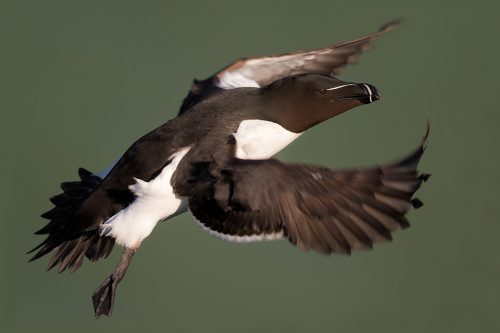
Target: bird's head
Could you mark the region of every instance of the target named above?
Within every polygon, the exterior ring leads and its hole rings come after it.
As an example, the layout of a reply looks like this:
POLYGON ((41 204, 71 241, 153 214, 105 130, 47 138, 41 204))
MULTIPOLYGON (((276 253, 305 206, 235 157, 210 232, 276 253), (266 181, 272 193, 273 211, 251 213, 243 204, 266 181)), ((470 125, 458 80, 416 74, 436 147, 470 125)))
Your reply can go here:
POLYGON ((315 74, 305 74, 292 76, 277 80, 265 87, 261 88, 264 99, 267 107, 273 108, 273 116, 277 119, 269 119, 282 124, 286 128, 294 132, 302 132, 311 127, 328 119, 360 105, 368 104, 380 99, 380 94, 372 84, 345 82, 331 76, 315 74))

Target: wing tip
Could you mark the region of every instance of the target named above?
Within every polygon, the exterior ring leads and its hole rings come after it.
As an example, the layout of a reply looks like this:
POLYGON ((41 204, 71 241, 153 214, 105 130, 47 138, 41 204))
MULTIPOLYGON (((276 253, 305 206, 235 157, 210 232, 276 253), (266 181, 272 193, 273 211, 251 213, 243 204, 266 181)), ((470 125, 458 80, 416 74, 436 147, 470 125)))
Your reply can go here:
POLYGON ((425 133, 422 139, 422 149, 426 149, 428 142, 428 140, 430 132, 430 120, 431 119, 427 118, 425 124, 426 122, 426 128, 425 133))
POLYGON ((380 33, 384 33, 389 32, 394 30, 402 24, 405 20, 405 18, 403 17, 399 17, 388 22, 379 27, 378 32, 380 33))
POLYGON ((411 206, 415 209, 418 209, 425 205, 424 204, 419 198, 413 198, 410 202, 411 206))

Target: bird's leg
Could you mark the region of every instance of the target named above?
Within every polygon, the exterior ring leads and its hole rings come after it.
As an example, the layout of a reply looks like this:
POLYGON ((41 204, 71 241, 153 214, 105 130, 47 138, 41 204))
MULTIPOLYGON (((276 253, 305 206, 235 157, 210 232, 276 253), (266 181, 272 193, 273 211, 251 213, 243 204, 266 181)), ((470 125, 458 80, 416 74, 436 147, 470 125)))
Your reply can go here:
POLYGON ((123 279, 131 260, 138 248, 131 248, 125 247, 119 263, 114 272, 97 288, 92 297, 95 314, 97 318, 103 315, 111 316, 115 297, 115 293, 118 283, 123 279))

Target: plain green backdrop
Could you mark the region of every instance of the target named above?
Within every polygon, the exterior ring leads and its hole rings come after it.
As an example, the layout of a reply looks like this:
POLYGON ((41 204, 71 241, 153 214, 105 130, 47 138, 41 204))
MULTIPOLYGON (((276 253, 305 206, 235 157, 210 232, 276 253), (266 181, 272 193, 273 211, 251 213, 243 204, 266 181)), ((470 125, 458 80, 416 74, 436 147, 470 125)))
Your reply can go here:
POLYGON ((205 1, 176 3, 168 1, 4 1, 0 1, 0 145, 1 149, 0 316, 2 332, 450 332, 500 332, 499 191, 500 181, 498 75, 500 6, 493 1, 331 1, 205 1), (375 48, 361 57, 360 63, 344 70, 341 79, 372 83, 382 91, 382 101, 356 109, 312 129, 278 156, 282 159, 339 167, 371 165, 398 158, 418 145, 428 117, 431 122, 430 142, 420 168, 434 175, 418 194, 426 206, 409 214, 412 228, 396 233, 393 243, 377 245, 374 250, 343 257, 304 253, 285 242, 240 245, 219 241, 204 233, 185 214, 159 226, 143 244, 118 291, 114 316, 94 320, 90 296, 97 285, 114 269, 120 252, 117 248, 109 259, 90 265, 87 261, 76 274, 45 272, 47 258, 28 265, 26 252, 44 238, 31 234, 45 223, 38 215, 51 207, 48 198, 59 192, 58 183, 75 179, 79 165, 98 172, 113 163, 134 140, 174 116, 193 78, 205 78, 237 57, 269 54, 322 46, 364 35, 391 19, 404 16, 406 24, 376 43, 375 48))

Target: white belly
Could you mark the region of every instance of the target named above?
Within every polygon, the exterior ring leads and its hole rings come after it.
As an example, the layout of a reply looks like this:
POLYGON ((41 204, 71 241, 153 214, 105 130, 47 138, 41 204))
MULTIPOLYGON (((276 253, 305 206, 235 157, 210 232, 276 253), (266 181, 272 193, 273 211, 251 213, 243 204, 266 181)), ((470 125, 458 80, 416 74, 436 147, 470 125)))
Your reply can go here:
POLYGON ((158 222, 186 211, 187 205, 187 198, 179 196, 175 194, 171 185, 171 178, 179 162, 191 148, 188 147, 181 150, 172 155, 173 159, 162 171, 157 177, 148 182, 137 179, 135 184, 129 186, 129 188, 136 196, 134 202, 102 224, 100 228, 102 235, 108 235, 115 238, 116 242, 121 245, 134 248, 139 246, 142 240, 146 238, 152 231, 158 222))
POLYGON ((261 120, 245 120, 240 123, 236 133, 233 134, 236 140, 236 157, 242 159, 268 159, 283 149, 303 133, 295 133, 287 130, 279 124, 273 122, 261 120))
MULTIPOLYGON (((119 245, 134 248, 139 246, 142 240, 148 237, 158 222, 172 217, 186 211, 188 199, 175 194, 171 185, 171 178, 180 161, 191 148, 187 147, 177 152, 172 156, 173 160, 167 165, 157 177, 148 182, 136 178, 135 184, 129 186, 130 190, 135 194, 136 198, 133 203, 109 219, 100 226, 101 235, 112 236, 119 245)), ((302 134, 290 132, 278 124, 272 122, 260 120, 245 120, 240 123, 237 132, 233 134, 236 140, 236 157, 242 159, 268 159, 280 151, 302 134)))

